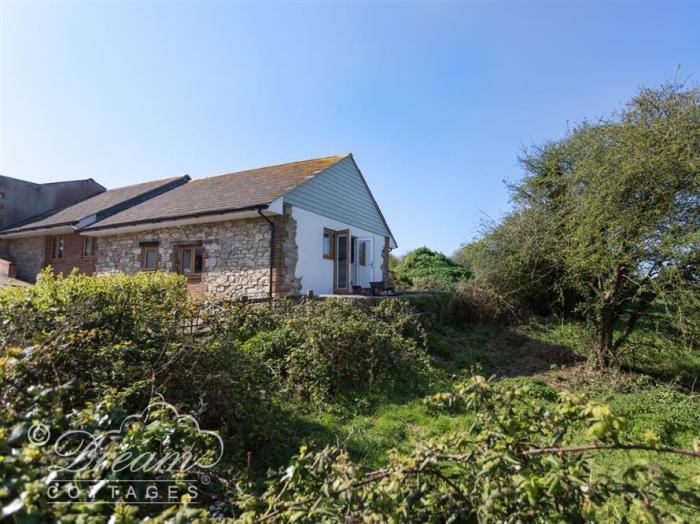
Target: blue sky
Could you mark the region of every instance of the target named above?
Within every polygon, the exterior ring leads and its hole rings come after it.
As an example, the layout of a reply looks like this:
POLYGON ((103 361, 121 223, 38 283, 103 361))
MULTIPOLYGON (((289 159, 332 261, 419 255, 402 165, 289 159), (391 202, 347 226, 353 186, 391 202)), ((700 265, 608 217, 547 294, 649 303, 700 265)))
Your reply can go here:
POLYGON ((510 206, 503 180, 518 179, 517 156, 524 146, 563 136, 569 123, 614 112, 642 85, 655 85, 678 76, 695 84, 700 80, 700 3, 368 3, 54 3, 0 3, 0 174, 42 182, 92 177, 109 187, 187 173, 196 178, 271 164, 352 151, 399 242, 399 254, 422 244, 449 253, 478 234, 480 221, 501 216, 510 206))

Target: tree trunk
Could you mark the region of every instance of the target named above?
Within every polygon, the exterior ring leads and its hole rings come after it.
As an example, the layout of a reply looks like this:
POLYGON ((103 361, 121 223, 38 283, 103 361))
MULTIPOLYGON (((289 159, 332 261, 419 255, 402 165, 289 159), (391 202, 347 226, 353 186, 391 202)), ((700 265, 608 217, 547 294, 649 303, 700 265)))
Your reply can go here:
POLYGON ((613 335, 615 320, 614 310, 608 305, 604 305, 601 311, 595 348, 596 368, 603 369, 609 367, 611 363, 613 354, 613 335))
POLYGON ((618 294, 622 281, 624 268, 620 265, 616 265, 613 271, 612 279, 602 298, 602 303, 599 310, 597 336, 594 349, 596 361, 596 366, 600 369, 606 368, 611 365, 615 349, 613 343, 614 327, 619 313, 618 308, 618 294))

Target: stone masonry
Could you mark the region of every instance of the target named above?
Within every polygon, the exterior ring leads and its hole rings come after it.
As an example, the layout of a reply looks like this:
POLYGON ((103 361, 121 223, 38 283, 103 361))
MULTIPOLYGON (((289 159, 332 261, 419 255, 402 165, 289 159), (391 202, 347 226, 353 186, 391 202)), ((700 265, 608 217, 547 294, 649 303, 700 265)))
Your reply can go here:
POLYGON ((271 217, 275 225, 275 240, 273 262, 273 292, 278 295, 294 295, 299 294, 301 287, 300 279, 295 276, 295 272, 298 259, 298 247, 296 243, 297 224, 292 215, 292 206, 284 203, 283 214, 271 217))
POLYGON ((14 239, 7 241, 7 253, 16 266, 16 276, 20 279, 29 282, 35 282, 37 275, 41 270, 44 264, 46 237, 44 236, 33 237, 14 239))
POLYGON ((177 271, 179 267, 179 246, 190 245, 201 245, 203 249, 203 268, 201 280, 192 280, 190 287, 195 295, 223 295, 228 294, 253 298, 264 298, 268 294, 270 278, 270 225, 261 218, 164 228, 147 231, 98 237, 99 248, 96 260, 96 271, 97 275, 122 272, 130 275, 142 270, 142 244, 157 243, 158 249, 157 268, 161 271, 177 271))

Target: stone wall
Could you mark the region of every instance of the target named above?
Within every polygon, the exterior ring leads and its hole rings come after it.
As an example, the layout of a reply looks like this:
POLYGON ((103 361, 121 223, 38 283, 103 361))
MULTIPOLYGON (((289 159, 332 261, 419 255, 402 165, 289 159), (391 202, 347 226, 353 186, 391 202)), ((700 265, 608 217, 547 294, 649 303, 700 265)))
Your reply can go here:
POLYGON ((96 274, 107 274, 121 272, 132 274, 142 270, 141 244, 155 242, 158 246, 157 270, 166 271, 177 271, 179 267, 179 247, 185 245, 201 245, 203 249, 203 270, 201 279, 191 279, 191 286, 195 294, 210 295, 230 294, 252 298, 263 298, 268 295, 270 276, 270 226, 263 218, 250 219, 158 229, 147 231, 98 237, 99 248, 96 263, 96 274))
POLYGON ((15 263, 17 278, 28 282, 35 282, 37 275, 41 270, 44 264, 46 240, 45 236, 32 237, 13 239, 7 240, 6 245, 7 254, 11 260, 15 263))
POLYGON ((284 204, 282 215, 272 217, 275 227, 275 236, 273 264, 273 293, 280 295, 296 295, 300 293, 301 287, 300 279, 295 276, 295 272, 298 259, 298 247, 296 242, 297 226, 296 221, 292 215, 292 205, 284 204))
POLYGON ((382 274, 382 279, 385 283, 385 285, 391 285, 390 278, 389 266, 390 246, 390 237, 385 237, 384 245, 382 251, 382 264, 381 268, 382 274))

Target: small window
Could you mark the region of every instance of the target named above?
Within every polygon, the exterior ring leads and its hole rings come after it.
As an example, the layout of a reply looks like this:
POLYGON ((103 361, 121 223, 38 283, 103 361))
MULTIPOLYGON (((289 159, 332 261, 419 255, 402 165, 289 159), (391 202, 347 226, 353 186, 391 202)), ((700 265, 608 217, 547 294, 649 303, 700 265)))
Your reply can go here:
POLYGON ((367 243, 365 242, 360 242, 359 245, 359 264, 362 266, 366 266, 366 259, 367 243))
POLYGON ((83 258, 91 258, 94 256, 96 248, 96 237, 84 237, 83 244, 83 258))
POLYGON ((323 258, 332 259, 334 258, 334 233, 330 230, 324 228, 323 235, 323 258))
POLYGON ((143 270, 152 271, 157 270, 158 244, 147 244, 141 246, 142 252, 142 257, 141 255, 142 263, 141 265, 143 270))
POLYGON ((65 241, 64 237, 53 237, 52 254, 52 258, 55 260, 64 259, 65 241))
POLYGON ((180 248, 180 273, 189 277, 196 277, 201 276, 203 267, 203 248, 201 247, 191 246, 193 247, 184 247, 180 248))

